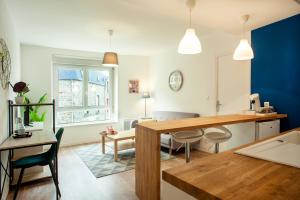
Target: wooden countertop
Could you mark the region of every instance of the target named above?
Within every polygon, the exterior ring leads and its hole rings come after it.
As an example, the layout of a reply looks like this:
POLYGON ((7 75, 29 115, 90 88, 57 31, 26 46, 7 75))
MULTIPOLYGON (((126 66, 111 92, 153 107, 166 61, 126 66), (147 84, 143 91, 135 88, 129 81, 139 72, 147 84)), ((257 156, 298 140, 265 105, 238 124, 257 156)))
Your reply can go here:
POLYGON ((200 128, 210 127, 214 126, 230 124, 241 123, 255 121, 262 121, 276 119, 286 118, 288 116, 285 114, 278 114, 262 116, 256 115, 231 114, 233 115, 228 115, 212 116, 195 118, 191 118, 176 120, 161 121, 157 122, 152 121, 148 122, 143 122, 137 125, 140 125, 151 130, 155 131, 157 133, 174 132, 184 130, 190 130, 200 128))
MULTIPOLYGON (((234 150, 208 156, 194 162, 163 171, 162 174, 163 180, 175 186, 181 190, 201 200, 210 199, 237 199, 235 200, 246 199, 300 199, 300 169, 263 160, 252 158, 245 156, 234 154, 234 150)), ((299 128, 295 130, 300 130, 299 128)))

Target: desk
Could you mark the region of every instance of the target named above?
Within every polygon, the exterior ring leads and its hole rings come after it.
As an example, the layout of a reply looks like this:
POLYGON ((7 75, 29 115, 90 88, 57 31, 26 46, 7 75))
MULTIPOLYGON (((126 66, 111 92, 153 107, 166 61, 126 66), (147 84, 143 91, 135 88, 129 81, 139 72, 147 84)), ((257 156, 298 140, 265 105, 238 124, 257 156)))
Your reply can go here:
MULTIPOLYGON (((35 131, 32 135, 31 137, 25 138, 21 138, 15 139, 11 136, 4 141, 0 146, 0 160, 1 164, 0 171, 0 179, 2 182, 2 168, 5 172, 3 184, 1 181, 0 186, 0 199, 2 198, 4 185, 5 185, 5 182, 7 175, 10 179, 10 185, 11 185, 13 178, 13 170, 11 167, 11 162, 13 158, 13 150, 22 148, 38 146, 54 144, 58 143, 57 142, 55 135, 52 130, 45 130, 41 131, 35 131), (8 150, 9 152, 8 161, 6 167, 3 165, 1 157, 1 153, 2 151, 6 151, 8 150), (9 168, 9 173, 8 171, 9 168)), ((55 172, 58 176, 57 163, 57 152, 56 150, 55 167, 55 172)))
POLYGON ((138 198, 142 200, 160 200, 160 182, 161 178, 160 165, 160 134, 163 133, 173 132, 198 129, 224 125, 241 123, 254 121, 264 121, 284 118, 288 115, 279 114, 263 116, 249 115, 234 114, 232 115, 224 115, 207 117, 193 118, 187 119, 156 122, 147 122, 139 123, 136 128, 136 156, 135 189, 138 198))

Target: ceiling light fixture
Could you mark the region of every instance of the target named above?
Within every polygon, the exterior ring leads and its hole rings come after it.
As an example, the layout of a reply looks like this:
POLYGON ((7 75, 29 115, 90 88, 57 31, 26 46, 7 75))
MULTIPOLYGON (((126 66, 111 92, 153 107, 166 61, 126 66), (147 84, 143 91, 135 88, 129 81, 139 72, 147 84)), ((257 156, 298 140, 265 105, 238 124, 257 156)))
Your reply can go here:
POLYGON ((102 63, 102 65, 112 67, 117 67, 119 65, 118 62, 118 57, 117 53, 111 51, 111 38, 113 34, 113 30, 108 30, 109 36, 109 50, 110 50, 109 52, 105 52, 104 55, 102 63))
POLYGON ((187 0, 186 3, 186 4, 189 9, 189 27, 186 31, 185 34, 181 40, 178 47, 178 53, 183 54, 197 54, 202 52, 202 50, 201 43, 196 34, 196 33, 195 29, 191 27, 191 14, 192 10, 195 6, 196 3, 195 0, 187 0))
POLYGON ((242 18, 244 23, 243 24, 243 38, 241 39, 239 44, 235 50, 233 57, 234 60, 250 60, 254 58, 254 56, 252 48, 249 43, 247 39, 246 40, 245 31, 245 26, 248 21, 250 16, 248 15, 243 15, 242 18))

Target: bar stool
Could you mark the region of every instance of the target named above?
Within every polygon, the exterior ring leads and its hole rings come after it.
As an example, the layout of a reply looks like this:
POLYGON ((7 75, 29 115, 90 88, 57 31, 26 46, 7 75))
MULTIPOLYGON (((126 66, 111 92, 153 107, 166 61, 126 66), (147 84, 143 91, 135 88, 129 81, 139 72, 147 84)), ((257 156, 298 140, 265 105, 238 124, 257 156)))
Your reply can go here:
POLYGON ((173 133, 172 135, 174 140, 179 143, 181 143, 185 145, 185 155, 186 163, 189 163, 190 161, 190 143, 194 143, 195 142, 200 141, 204 134, 203 130, 199 129, 201 130, 182 131, 173 133))
POLYGON ((219 153, 219 143, 222 143, 227 141, 232 137, 232 133, 226 128, 223 126, 216 126, 218 127, 214 127, 203 129, 204 131, 204 137, 208 139, 211 142, 215 144, 215 153, 219 153), (208 131, 211 129, 213 129, 213 131, 208 131))

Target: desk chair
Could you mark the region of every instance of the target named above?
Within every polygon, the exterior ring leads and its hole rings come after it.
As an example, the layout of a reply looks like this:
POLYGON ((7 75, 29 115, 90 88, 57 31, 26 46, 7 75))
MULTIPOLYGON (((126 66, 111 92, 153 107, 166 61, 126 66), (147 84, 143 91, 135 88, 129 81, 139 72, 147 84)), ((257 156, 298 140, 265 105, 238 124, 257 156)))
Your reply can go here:
POLYGON ((22 180, 25 168, 29 168, 35 166, 44 166, 49 165, 50 170, 59 196, 61 196, 61 195, 58 184, 58 179, 54 165, 56 157, 56 154, 58 151, 62 135, 65 129, 61 128, 60 128, 56 134, 57 142, 56 144, 52 144, 49 150, 46 152, 40 154, 28 156, 24 157, 12 162, 12 167, 15 169, 21 169, 14 195, 13 199, 15 200, 17 196, 22 180))

